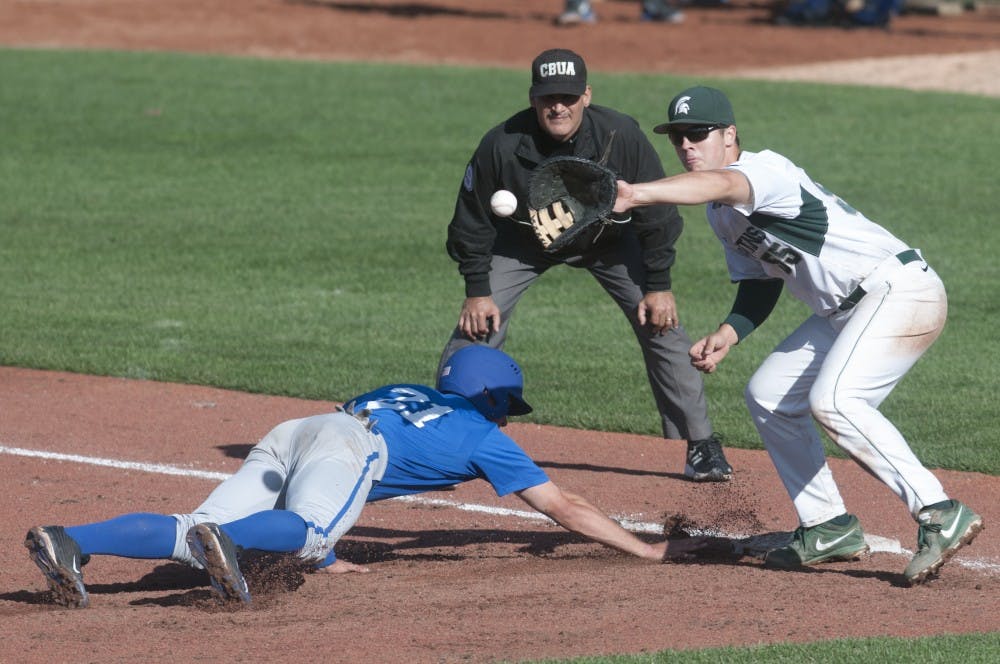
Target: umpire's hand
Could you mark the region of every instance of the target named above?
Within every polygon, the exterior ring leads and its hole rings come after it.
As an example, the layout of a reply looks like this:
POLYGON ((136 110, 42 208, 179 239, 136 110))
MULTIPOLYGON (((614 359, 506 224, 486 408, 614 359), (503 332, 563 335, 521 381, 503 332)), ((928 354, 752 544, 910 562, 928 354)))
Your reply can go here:
POLYGON ((475 341, 488 340, 493 331, 499 329, 500 321, 500 311, 491 296, 483 296, 466 298, 463 304, 458 323, 458 327, 466 338, 475 341))
POLYGON ((654 291, 646 294, 638 306, 637 317, 640 325, 649 325, 653 333, 661 335, 667 331, 678 327, 680 323, 674 296, 670 291, 654 291))

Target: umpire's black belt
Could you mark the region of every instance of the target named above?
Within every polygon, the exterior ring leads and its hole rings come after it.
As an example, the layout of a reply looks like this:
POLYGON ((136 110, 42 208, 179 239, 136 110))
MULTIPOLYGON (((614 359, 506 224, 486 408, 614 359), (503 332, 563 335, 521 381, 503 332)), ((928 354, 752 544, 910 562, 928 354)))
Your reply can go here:
MULTIPOLYGON (((859 285, 843 300, 838 308, 839 311, 847 311, 853 308, 868 292, 860 285, 859 285)), ((894 255, 901 265, 905 265, 922 259, 917 250, 913 249, 909 249, 894 255)))

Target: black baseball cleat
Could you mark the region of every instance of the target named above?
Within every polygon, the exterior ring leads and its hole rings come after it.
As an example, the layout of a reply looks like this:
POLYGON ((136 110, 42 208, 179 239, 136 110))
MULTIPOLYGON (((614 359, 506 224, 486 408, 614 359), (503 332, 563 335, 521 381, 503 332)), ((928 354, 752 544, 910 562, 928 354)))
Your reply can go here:
POLYGON ((186 538, 192 554, 208 573, 214 593, 224 602, 238 602, 246 606, 251 605, 251 598, 246 581, 238 566, 237 547, 216 523, 202 523, 194 526, 188 531, 186 538))
POLYGON ((722 438, 720 434, 713 433, 711 437, 702 440, 688 441, 686 463, 684 471, 685 476, 696 482, 727 481, 731 479, 733 471, 732 467, 726 459, 721 444, 722 438))
POLYGON ((45 576, 56 603, 71 608, 86 608, 89 604, 89 598, 82 577, 82 567, 90 558, 82 555, 79 545, 66 532, 62 526, 39 526, 29 529, 24 543, 32 559, 45 576))

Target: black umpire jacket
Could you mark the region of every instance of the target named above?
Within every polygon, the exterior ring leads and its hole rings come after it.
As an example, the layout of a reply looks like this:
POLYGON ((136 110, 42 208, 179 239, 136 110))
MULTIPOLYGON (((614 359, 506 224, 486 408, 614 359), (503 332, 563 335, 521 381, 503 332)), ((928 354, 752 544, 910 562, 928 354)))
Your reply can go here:
POLYGON ((633 118, 606 107, 591 105, 585 109, 580 129, 571 141, 559 144, 542 129, 532 108, 521 111, 488 132, 482 139, 467 168, 458 196, 453 218, 448 227, 447 249, 465 279, 467 297, 490 296, 489 273, 493 253, 516 256, 531 262, 574 262, 578 257, 587 258, 608 250, 626 233, 636 233, 646 274, 645 284, 639 284, 645 292, 670 290, 670 271, 675 259, 674 245, 682 230, 683 222, 675 206, 659 205, 633 209, 631 222, 606 226, 582 237, 556 257, 544 253, 528 222, 527 199, 529 173, 544 159, 559 155, 572 155, 600 161, 610 140, 611 148, 606 165, 626 182, 643 182, 665 177, 661 162, 651 144, 633 118), (518 201, 517 211, 510 217, 501 219, 492 213, 489 201, 493 193, 504 188, 514 193, 518 201))

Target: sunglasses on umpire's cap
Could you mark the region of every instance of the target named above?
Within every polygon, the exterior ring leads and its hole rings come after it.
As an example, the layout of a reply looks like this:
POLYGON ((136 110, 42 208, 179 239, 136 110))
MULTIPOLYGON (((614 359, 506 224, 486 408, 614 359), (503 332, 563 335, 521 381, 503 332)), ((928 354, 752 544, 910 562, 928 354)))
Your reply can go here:
POLYGON ((564 94, 577 96, 585 94, 587 84, 587 72, 586 65, 582 57, 571 50, 565 49, 549 49, 538 55, 532 63, 532 83, 529 93, 530 97, 564 94))
POLYGON ((696 86, 684 90, 673 98, 668 107, 668 121, 653 127, 654 133, 663 134, 677 133, 670 130, 679 125, 690 128, 689 141, 697 142, 706 138, 712 129, 731 126, 735 124, 733 109, 726 95, 718 89, 702 86, 696 86))

